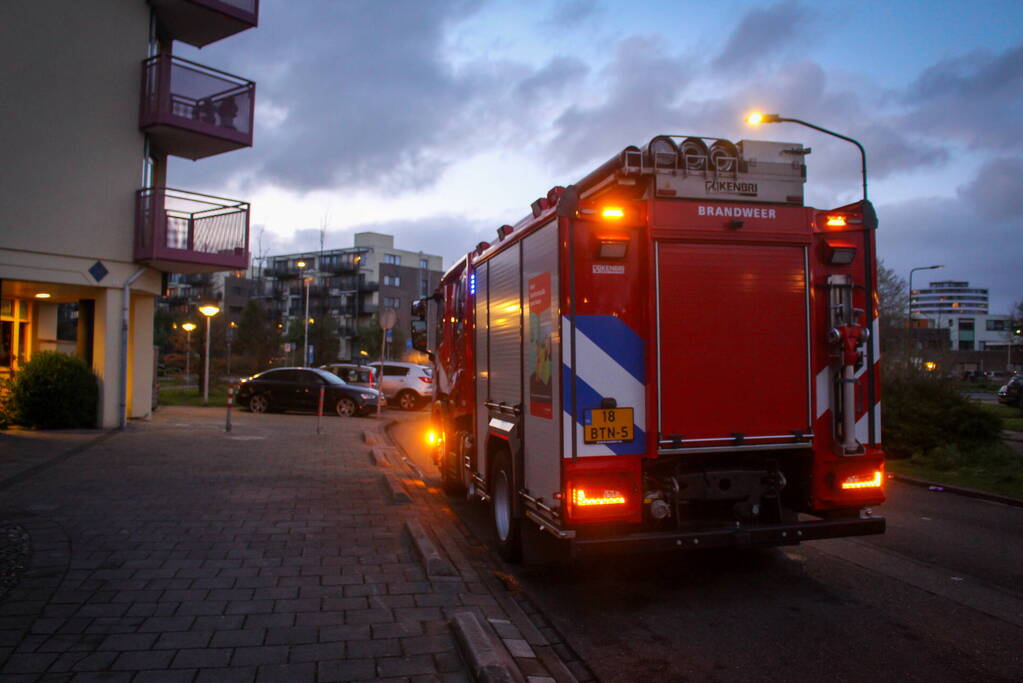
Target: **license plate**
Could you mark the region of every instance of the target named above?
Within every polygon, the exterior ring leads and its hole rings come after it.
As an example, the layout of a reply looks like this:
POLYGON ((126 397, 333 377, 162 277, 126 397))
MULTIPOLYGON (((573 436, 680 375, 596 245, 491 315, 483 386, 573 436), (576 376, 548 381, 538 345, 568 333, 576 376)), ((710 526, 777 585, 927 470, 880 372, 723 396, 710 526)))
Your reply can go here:
POLYGON ((634 440, 633 420, 633 408, 615 408, 613 409, 599 409, 586 411, 584 428, 584 443, 618 443, 634 440))

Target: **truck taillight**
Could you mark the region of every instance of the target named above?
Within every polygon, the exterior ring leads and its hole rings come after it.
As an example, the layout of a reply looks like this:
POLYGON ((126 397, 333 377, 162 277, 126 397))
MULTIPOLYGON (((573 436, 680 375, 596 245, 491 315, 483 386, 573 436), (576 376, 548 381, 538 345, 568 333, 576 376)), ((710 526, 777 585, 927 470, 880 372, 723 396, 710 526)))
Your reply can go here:
POLYGON ((569 516, 580 521, 603 521, 622 517, 631 513, 633 506, 627 478, 619 475, 599 475, 601 476, 583 477, 568 482, 567 492, 569 516))
POLYGON ((883 467, 870 473, 852 475, 845 477, 841 484, 842 490, 857 490, 871 488, 881 488, 883 484, 883 467))
POLYGON ((572 499, 574 504, 581 507, 616 505, 623 505, 627 502, 624 494, 620 490, 597 487, 590 487, 589 489, 581 488, 576 488, 572 490, 572 499))

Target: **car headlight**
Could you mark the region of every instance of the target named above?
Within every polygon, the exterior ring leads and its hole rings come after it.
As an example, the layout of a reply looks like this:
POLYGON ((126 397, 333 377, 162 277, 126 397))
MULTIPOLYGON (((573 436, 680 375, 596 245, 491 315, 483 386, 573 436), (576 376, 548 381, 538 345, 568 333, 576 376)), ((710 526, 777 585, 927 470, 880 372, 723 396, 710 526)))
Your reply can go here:
POLYGON ((375 395, 372 394, 362 393, 361 392, 360 397, 364 400, 370 400, 375 398, 375 395))

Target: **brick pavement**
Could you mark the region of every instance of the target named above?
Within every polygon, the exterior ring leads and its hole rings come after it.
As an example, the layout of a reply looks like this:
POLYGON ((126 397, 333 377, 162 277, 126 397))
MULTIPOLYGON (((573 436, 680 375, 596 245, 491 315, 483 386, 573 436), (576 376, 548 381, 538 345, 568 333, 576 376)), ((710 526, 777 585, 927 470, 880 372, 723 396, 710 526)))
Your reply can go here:
MULTIPOLYGON (((322 435, 316 435, 314 416, 235 414, 235 431, 224 434, 222 411, 164 407, 147 423, 132 424, 127 431, 105 439, 80 437, 90 443, 72 452, 39 435, 32 435, 51 457, 27 468, 1 469, 2 513, 29 529, 34 543, 33 565, 0 605, 0 672, 4 681, 340 681, 359 680, 464 681, 470 678, 448 624, 454 613, 470 611, 493 624, 511 623, 491 587, 463 563, 458 577, 428 578, 403 529, 404 520, 425 514, 421 503, 395 506, 360 434, 379 425, 374 419, 324 418, 322 435)), ((547 674, 537 670, 525 672, 531 679, 547 674)))

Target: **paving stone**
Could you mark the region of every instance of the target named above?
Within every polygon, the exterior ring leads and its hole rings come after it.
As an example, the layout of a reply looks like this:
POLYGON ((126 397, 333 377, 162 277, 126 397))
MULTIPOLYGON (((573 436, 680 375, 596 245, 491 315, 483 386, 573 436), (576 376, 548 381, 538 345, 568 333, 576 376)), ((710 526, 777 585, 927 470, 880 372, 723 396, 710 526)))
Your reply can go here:
POLYGON ((203 648, 201 649, 187 649, 178 651, 172 662, 171 667, 176 668, 209 668, 226 666, 231 658, 232 650, 225 648, 203 648))
POLYGON ((15 654, 10 656, 0 670, 5 676, 9 674, 37 674, 45 672, 50 665, 58 658, 58 654, 48 653, 34 653, 30 654, 15 654))
POLYGON ((400 656, 402 652, 399 639, 387 639, 385 640, 369 640, 351 641, 347 643, 347 649, 349 657, 358 658, 381 657, 391 657, 400 656))
POLYGON ((229 669, 217 668, 200 670, 195 683, 250 683, 255 680, 258 672, 257 667, 232 667, 229 669))
POLYGON ((266 634, 266 629, 242 629, 240 630, 227 630, 215 632, 210 643, 210 647, 241 647, 263 645, 266 634))
POLYGON ((153 650, 147 651, 125 652, 121 653, 111 667, 114 670, 133 670, 166 669, 170 664, 176 653, 172 651, 165 651, 153 650))
POLYGON ((292 646, 290 649, 289 661, 294 663, 299 662, 317 662, 335 659, 344 659, 348 657, 346 646, 345 642, 325 642, 321 643, 298 645, 292 646))
POLYGON ((130 634, 119 634, 107 636, 98 649, 105 650, 125 651, 128 650, 142 650, 149 649, 157 639, 157 634, 151 633, 134 633, 130 634))
POLYGON ((377 674, 382 677, 405 676, 436 673, 436 668, 432 657, 427 655, 408 657, 398 657, 377 659, 377 674))
POLYGON ((132 683, 191 683, 196 676, 197 670, 193 669, 180 669, 160 671, 156 670, 150 671, 141 671, 132 679, 132 683))
POLYGON ((240 647, 235 649, 231 662, 231 666, 256 666, 268 664, 280 664, 287 663, 289 658, 289 647, 285 645, 271 646, 240 647))
POLYGON ((348 659, 319 662, 317 666, 318 679, 319 683, 329 683, 346 681, 373 680, 376 675, 376 668, 375 661, 371 659, 348 659))
POLYGON ((316 680, 317 669, 315 663, 294 663, 290 664, 259 666, 258 674, 256 679, 257 683, 296 683, 296 681, 312 681, 316 680))
POLYGON ((202 648, 208 645, 213 635, 213 631, 184 631, 180 632, 172 632, 162 634, 152 647, 155 649, 179 649, 202 648))

